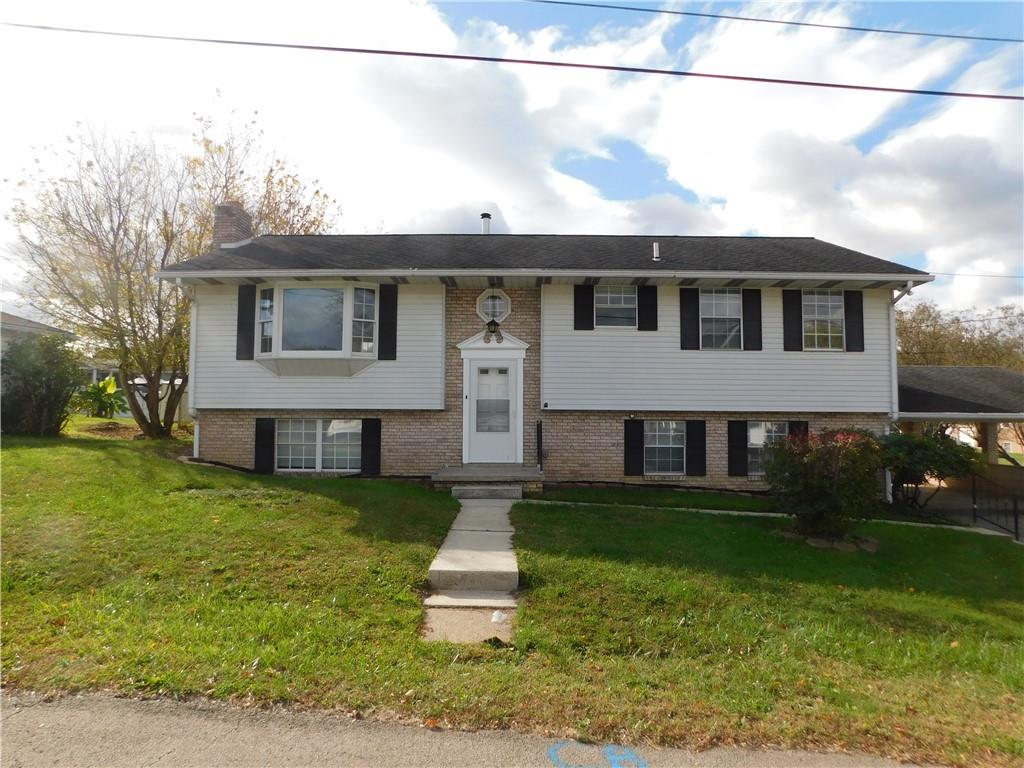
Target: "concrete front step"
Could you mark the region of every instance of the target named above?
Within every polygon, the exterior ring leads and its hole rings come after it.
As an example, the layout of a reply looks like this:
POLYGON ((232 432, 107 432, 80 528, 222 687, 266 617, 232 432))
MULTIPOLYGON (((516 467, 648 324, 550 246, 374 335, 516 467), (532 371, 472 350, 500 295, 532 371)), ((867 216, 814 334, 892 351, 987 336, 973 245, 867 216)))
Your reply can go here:
POLYGON ((454 485, 452 489, 452 494, 455 498, 464 499, 523 499, 523 486, 513 485, 454 485))
POLYGON ((517 605, 516 598, 508 592, 498 591, 463 590, 438 592, 429 596, 424 600, 424 605, 429 608, 478 608, 515 609, 517 605))
POLYGON ((452 529, 430 567, 428 575, 430 586, 435 590, 515 591, 518 587, 518 567, 512 543, 512 533, 503 531, 456 530, 452 529))

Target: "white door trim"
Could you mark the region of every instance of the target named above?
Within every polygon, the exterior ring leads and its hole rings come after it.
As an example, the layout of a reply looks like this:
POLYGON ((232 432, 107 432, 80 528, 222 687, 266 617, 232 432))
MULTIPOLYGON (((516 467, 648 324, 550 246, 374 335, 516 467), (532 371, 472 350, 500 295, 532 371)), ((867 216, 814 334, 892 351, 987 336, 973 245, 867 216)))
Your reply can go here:
POLYGON ((505 361, 514 373, 515 381, 515 463, 522 463, 524 451, 524 418, 523 414, 524 404, 523 370, 526 351, 530 345, 503 331, 503 341, 499 343, 493 339, 489 342, 484 341, 485 332, 482 331, 457 345, 463 361, 463 464, 470 463, 470 433, 471 427, 469 401, 471 394, 471 365, 476 362, 492 362, 505 361))

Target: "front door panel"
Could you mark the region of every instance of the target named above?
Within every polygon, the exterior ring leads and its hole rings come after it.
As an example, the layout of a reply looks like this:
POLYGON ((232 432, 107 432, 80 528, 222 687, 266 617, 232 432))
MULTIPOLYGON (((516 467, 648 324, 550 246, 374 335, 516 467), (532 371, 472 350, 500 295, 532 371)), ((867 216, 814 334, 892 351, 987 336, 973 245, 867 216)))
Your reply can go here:
POLYGON ((470 373, 469 410, 469 458, 471 462, 515 462, 516 458, 517 412, 516 414, 517 390, 516 369, 513 361, 501 362, 473 362, 470 373))

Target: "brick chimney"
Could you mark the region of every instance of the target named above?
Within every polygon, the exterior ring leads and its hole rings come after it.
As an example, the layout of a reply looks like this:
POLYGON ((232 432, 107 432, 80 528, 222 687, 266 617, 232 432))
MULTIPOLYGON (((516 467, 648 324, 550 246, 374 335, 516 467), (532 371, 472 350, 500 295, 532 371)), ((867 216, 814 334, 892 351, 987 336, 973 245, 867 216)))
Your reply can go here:
POLYGON ((240 202, 232 200, 225 200, 222 204, 216 205, 214 211, 214 222, 213 245, 215 249, 230 244, 251 239, 253 235, 251 217, 244 209, 240 202))

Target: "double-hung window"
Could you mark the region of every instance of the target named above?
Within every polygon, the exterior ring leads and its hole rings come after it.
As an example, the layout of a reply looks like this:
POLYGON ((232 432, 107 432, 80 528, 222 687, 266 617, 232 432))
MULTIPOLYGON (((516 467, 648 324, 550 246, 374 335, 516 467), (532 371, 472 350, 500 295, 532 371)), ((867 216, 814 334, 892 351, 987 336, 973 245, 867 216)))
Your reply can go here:
POLYGON ((749 476, 760 477, 764 475, 764 447, 781 444, 787 439, 789 424, 784 421, 747 421, 747 471, 749 476))
POLYGON ((646 420, 644 424, 644 474, 685 474, 685 451, 686 421, 660 421, 646 420))
POLYGON ((260 355, 302 357, 373 357, 376 353, 377 317, 378 307, 376 287, 317 284, 306 285, 289 283, 260 289, 257 307, 257 321, 260 355))
POLYGON ((803 349, 815 351, 842 351, 844 347, 844 295, 842 290, 804 290, 802 294, 802 313, 803 349))
POLYGON ((260 353, 272 353, 273 347, 274 288, 260 289, 258 316, 258 324, 260 336, 260 353))
POLYGON ((742 348, 742 295, 740 289, 722 288, 700 289, 701 336, 701 349, 733 349, 738 350, 742 348))
POLYGON ((594 321, 595 327, 637 327, 637 292, 635 286, 596 286, 594 290, 594 321))
POLYGON ((305 419, 277 419, 276 424, 276 467, 281 470, 304 471, 345 471, 356 472, 361 469, 361 420, 305 419))

